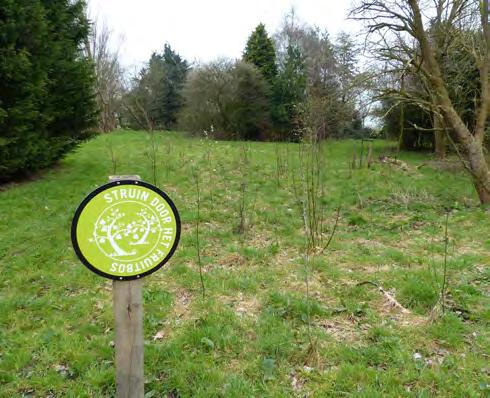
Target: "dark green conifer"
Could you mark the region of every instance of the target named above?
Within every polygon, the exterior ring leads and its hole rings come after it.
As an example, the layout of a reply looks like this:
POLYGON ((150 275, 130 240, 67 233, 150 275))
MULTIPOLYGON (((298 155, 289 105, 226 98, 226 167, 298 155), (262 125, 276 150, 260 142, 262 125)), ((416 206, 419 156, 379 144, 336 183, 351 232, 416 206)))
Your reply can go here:
POLYGON ((85 16, 85 3, 81 1, 55 0, 4 0, 0 12, 0 181, 6 181, 24 173, 48 166, 58 160, 65 154, 90 136, 90 129, 96 121, 96 107, 93 93, 94 75, 93 64, 81 51, 89 32, 89 24, 85 16))
POLYGON ((256 66, 261 72, 269 84, 273 85, 277 75, 276 54, 272 39, 268 35, 265 26, 261 23, 256 28, 249 38, 243 55, 243 60, 256 66))

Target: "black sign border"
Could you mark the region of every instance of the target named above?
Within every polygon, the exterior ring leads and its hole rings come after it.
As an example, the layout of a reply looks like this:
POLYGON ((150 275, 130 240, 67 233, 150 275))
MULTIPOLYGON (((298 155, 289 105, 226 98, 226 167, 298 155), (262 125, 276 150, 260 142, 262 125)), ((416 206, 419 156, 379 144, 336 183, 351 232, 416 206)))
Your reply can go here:
POLYGON ((71 230, 71 238, 73 247, 77 256, 85 266, 95 273, 103 277, 119 281, 135 280, 140 279, 157 271, 166 264, 173 255, 176 250, 180 240, 181 230, 181 222, 179 213, 174 203, 165 192, 150 184, 140 180, 133 180, 127 179, 110 182, 99 187, 90 193, 80 204, 76 210, 72 221, 71 230), (156 266, 150 270, 143 273, 129 276, 118 276, 106 273, 100 270, 90 263, 84 256, 79 247, 76 234, 77 227, 80 216, 86 206, 95 196, 104 191, 115 186, 123 186, 121 185, 142 186, 153 191, 165 199, 174 213, 176 224, 176 236, 173 244, 167 256, 156 266))

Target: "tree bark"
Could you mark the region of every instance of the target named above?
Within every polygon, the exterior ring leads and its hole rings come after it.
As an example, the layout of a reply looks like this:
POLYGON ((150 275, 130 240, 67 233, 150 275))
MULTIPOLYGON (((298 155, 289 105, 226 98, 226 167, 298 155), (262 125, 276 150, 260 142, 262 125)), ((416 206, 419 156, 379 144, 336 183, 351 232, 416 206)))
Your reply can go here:
POLYGON ((434 115, 434 127, 435 149, 435 157, 440 160, 444 159, 446 155, 446 133, 445 126, 443 121, 439 115, 434 115))
POLYGON ((482 143, 475 139, 474 138, 468 146, 469 167, 472 173, 473 181, 481 203, 486 205, 490 203, 490 172, 486 161, 482 143))
MULTIPOLYGON (((405 113, 404 104, 403 101, 400 105, 399 129, 398 148, 398 152, 400 152, 403 146, 404 135, 405 117, 405 113)), ((405 88, 405 79, 404 74, 402 74, 401 79, 401 90, 403 91, 405 88)))

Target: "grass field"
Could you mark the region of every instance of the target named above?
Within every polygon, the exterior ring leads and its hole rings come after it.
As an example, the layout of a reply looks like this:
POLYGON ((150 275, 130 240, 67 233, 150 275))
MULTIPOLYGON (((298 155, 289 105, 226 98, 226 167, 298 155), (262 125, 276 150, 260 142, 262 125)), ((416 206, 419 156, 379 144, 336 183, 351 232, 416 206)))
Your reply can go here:
MULTIPOLYGON (((157 133, 154 158, 151 139, 143 132, 118 132, 89 141, 57 167, 37 179, 5 187, 0 194, 0 397, 109 397, 114 395, 113 332, 111 282, 89 272, 75 257, 70 240, 70 221, 79 202, 111 174, 136 174, 165 190, 178 206, 183 222, 181 245, 167 267, 145 279, 145 397, 484 397, 490 395, 490 233, 489 212, 479 207, 468 176, 432 163, 416 168, 429 160, 429 155, 401 153, 399 157, 409 164, 408 170, 377 162, 369 169, 349 170, 353 141, 324 143, 326 234, 330 234, 340 205, 339 225, 328 251, 313 258, 305 269, 303 220, 291 185, 298 168, 298 144, 220 142, 184 138, 175 133, 157 133), (437 302, 442 279, 445 213, 449 208, 448 309, 444 316, 430 317, 437 302), (197 262, 195 229, 197 216, 195 174, 199 175, 201 189, 200 240, 206 294, 203 299, 197 262), (365 280, 379 284, 411 312, 407 313, 390 306, 385 296, 365 280), (306 297, 305 271, 309 271, 309 301, 306 297)), ((375 142, 375 158, 388 151, 388 142, 375 142)))

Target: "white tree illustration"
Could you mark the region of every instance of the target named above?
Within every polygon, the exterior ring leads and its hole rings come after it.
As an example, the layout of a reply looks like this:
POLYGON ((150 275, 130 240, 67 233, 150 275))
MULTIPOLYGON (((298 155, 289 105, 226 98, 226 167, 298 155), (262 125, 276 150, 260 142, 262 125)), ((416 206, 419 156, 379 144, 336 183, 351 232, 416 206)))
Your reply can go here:
POLYGON ((150 232, 155 233, 161 231, 161 227, 157 219, 154 215, 150 215, 145 209, 141 209, 137 214, 140 218, 137 222, 135 222, 129 234, 133 234, 132 238, 137 242, 132 241, 129 245, 143 245, 148 244, 147 239, 150 232))
POLYGON ((94 227, 93 238, 89 240, 101 244, 109 243, 114 251, 108 255, 120 257, 125 256, 130 256, 136 254, 136 249, 129 251, 121 246, 136 246, 149 244, 147 240, 149 235, 161 231, 162 229, 156 217, 142 208, 137 214, 137 220, 126 223, 121 220, 127 215, 117 208, 113 208, 106 216, 98 220, 94 227))

